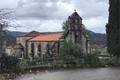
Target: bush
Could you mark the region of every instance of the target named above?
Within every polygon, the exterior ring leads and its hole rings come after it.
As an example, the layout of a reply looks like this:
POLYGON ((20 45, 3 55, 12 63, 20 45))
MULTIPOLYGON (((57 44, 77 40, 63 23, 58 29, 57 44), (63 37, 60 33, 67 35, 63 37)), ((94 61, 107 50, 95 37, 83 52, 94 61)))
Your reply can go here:
POLYGON ((119 58, 115 56, 114 56, 112 57, 111 57, 110 61, 110 65, 115 66, 120 66, 120 58, 119 58))
POLYGON ((97 55, 95 54, 87 54, 84 56, 85 64, 87 64, 91 66, 95 66, 95 67, 100 65, 100 61, 97 55))
POLYGON ((59 54, 60 52, 59 57, 59 58, 57 62, 56 64, 55 62, 55 67, 56 65, 60 66, 64 66, 64 65, 69 67, 70 66, 74 66, 72 67, 76 66, 80 66, 91 67, 96 67, 110 65, 110 60, 106 59, 99 59, 98 55, 96 54, 98 53, 88 54, 82 53, 82 51, 79 45, 74 44, 70 41, 66 42, 64 42, 64 45, 60 48, 59 52, 60 50, 59 54))
POLYGON ((28 60, 24 59, 22 59, 18 65, 19 69, 22 70, 23 70, 29 66, 28 62, 29 64, 28 60))
POLYGON ((106 67, 105 66, 111 65, 111 63, 109 59, 100 59, 100 66, 106 67))
POLYGON ((70 65, 74 66, 80 63, 80 59, 84 56, 83 55, 81 48, 77 45, 74 44, 70 41, 66 42, 64 42, 64 45, 60 48, 59 61, 58 62, 63 65, 66 64, 66 65, 70 65))
POLYGON ((2 54, 0 58, 2 71, 12 71, 18 69, 17 64, 19 63, 19 59, 15 57, 11 56, 9 56, 4 53, 5 54, 2 54))

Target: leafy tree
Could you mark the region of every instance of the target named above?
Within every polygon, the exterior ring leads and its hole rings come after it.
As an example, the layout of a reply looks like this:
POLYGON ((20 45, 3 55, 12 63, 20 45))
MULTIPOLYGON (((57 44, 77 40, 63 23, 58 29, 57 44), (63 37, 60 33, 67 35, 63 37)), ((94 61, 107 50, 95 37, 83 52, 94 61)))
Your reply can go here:
POLYGON ((64 27, 62 27, 64 31, 64 35, 65 34, 67 33, 69 26, 68 28, 67 21, 65 21, 65 23, 64 21, 62 26, 64 27))
MULTIPOLYGON (((0 53, 2 54, 4 50, 3 47, 4 43, 3 45, 5 38, 4 40, 5 36, 4 38, 4 32, 3 34, 4 29, 10 26, 9 24, 10 20, 9 21, 10 17, 10 16, 13 11, 13 9, 7 8, 3 9, 0 9, 0 53)), ((6 39, 6 41, 7 41, 7 40, 6 39)))

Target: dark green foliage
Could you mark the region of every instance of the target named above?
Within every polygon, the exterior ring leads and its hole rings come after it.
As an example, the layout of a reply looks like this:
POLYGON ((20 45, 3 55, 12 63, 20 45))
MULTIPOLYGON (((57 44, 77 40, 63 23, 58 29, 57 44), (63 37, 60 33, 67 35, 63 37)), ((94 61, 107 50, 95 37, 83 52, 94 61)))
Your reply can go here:
POLYGON ((87 33, 89 34, 90 38, 90 44, 93 45, 101 45, 106 46, 106 34, 98 33, 93 32, 88 30, 87 33))
POLYGON ((7 56, 6 54, 2 54, 0 58, 1 65, 1 69, 4 71, 9 71, 16 70, 17 69, 17 65, 19 62, 20 61, 16 58, 11 56, 7 56))
POLYGON ((86 66, 91 67, 89 66, 94 67, 100 66, 103 65, 105 65, 103 64, 107 62, 100 62, 100 60, 97 55, 96 53, 92 54, 88 54, 82 53, 82 49, 81 51, 80 46, 77 45, 72 43, 71 41, 67 41, 69 42, 65 42, 64 44, 60 49, 59 59, 57 64, 65 65, 70 66, 68 65, 77 66, 84 66, 88 67, 86 66))
POLYGON ((68 30, 69 26, 68 28, 67 22, 63 22, 63 27, 62 27, 64 31, 64 34, 66 34, 68 30))
POLYGON ((25 59, 22 59, 19 63, 18 65, 17 65, 20 70, 24 71, 24 69, 26 69, 29 65, 30 67, 29 62, 29 61, 25 59))
POLYGON ((100 66, 104 66, 103 67, 112 65, 112 63, 110 59, 100 59, 100 66))
POLYGON ((111 55, 115 56, 120 57, 120 48, 119 50, 120 46, 120 12, 119 14, 120 10, 118 7, 120 4, 119 0, 109 0, 110 5, 109 10, 109 21, 107 25, 106 26, 107 30, 106 28, 107 36, 107 41, 108 51, 111 55))
POLYGON ((85 64, 89 64, 91 66, 99 66, 100 62, 98 56, 95 54, 88 54, 84 56, 85 64))
POLYGON ((5 31, 3 31, 2 34, 0 41, 3 41, 1 42, 5 44, 6 41, 6 45, 9 45, 15 43, 15 37, 14 37, 10 34, 5 31))
POLYGON ((83 55, 83 52, 82 54, 81 50, 79 46, 74 44, 70 41, 69 42, 65 42, 63 46, 60 48, 60 52, 59 59, 63 64, 75 64, 79 63, 80 59, 82 59, 83 55))

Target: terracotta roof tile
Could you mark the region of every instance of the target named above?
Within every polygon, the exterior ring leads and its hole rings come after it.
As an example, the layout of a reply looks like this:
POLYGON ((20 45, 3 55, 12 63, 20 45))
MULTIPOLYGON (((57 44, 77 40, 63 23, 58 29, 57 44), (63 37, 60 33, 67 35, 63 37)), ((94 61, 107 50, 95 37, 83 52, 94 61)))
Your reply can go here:
POLYGON ((20 44, 13 44, 11 45, 10 45, 6 48, 9 49, 13 48, 16 49, 23 49, 23 46, 20 44))
POLYGON ((14 49, 22 49, 24 47, 20 44, 15 44, 14 47, 14 49))
POLYGON ((13 48, 13 45, 10 45, 5 48, 9 49, 13 48))
POLYGON ((32 41, 58 41, 62 36, 62 34, 42 34, 40 35, 35 37, 29 40, 32 41))

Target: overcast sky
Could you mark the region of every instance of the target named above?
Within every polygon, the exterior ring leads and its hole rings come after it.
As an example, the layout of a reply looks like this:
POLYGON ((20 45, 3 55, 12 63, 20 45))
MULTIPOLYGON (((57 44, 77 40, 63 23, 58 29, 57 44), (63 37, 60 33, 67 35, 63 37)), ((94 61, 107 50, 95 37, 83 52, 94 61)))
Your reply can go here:
POLYGON ((98 33, 105 33, 105 26, 108 21, 108 0, 0 0, 0 8, 12 8, 15 10, 14 14, 14 18, 13 22, 20 26, 24 26, 23 27, 13 28, 9 28, 9 30, 11 30, 16 31, 14 30, 26 32, 34 30, 42 32, 46 32, 51 31, 51 32, 56 31, 62 31, 62 23, 68 18, 66 17, 70 16, 74 11, 75 8, 79 14, 83 19, 83 23, 86 27, 88 29, 98 33))

